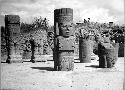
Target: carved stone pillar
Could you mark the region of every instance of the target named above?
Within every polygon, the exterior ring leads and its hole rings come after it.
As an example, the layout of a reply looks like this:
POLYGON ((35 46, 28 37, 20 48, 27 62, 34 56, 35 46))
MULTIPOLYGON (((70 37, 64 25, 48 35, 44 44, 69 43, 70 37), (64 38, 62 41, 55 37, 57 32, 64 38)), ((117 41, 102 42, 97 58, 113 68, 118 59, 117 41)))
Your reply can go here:
POLYGON ((6 61, 7 63, 16 62, 23 62, 20 49, 19 50, 20 43, 18 43, 20 32, 20 17, 17 15, 5 15, 5 24, 6 38, 7 47, 8 57, 6 61))
POLYGON ((54 10, 54 31, 55 35, 54 40, 54 50, 53 54, 54 64, 54 69, 58 71, 66 71, 73 70, 74 66, 74 47, 75 43, 74 39, 75 41, 73 34, 74 30, 73 25, 73 10, 69 8, 60 8, 62 9, 58 9, 54 10))

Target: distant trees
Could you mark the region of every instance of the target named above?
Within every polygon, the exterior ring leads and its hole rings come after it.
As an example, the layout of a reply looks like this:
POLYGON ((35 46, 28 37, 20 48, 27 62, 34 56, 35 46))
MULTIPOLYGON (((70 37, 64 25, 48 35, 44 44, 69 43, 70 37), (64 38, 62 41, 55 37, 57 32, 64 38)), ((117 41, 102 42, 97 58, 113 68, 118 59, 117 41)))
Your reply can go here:
MULTIPOLYGON (((52 50, 53 48, 53 41, 54 35, 53 37, 54 33, 53 34, 54 30, 53 26, 50 26, 48 22, 48 19, 46 18, 42 18, 41 16, 39 17, 35 17, 33 21, 31 21, 33 22, 29 24, 27 23, 23 23, 22 21, 21 26, 21 32, 24 33, 29 33, 33 31, 37 31, 38 30, 43 31, 47 34, 43 34, 46 35, 46 39, 45 37, 42 37, 44 35, 41 35, 41 37, 37 37, 39 39, 37 40, 42 39, 44 40, 43 43, 44 53, 47 53, 47 49, 49 46, 52 50)), ((34 36, 37 36, 37 35, 34 34, 34 36)), ((35 41, 37 42, 39 41, 35 41)))
POLYGON ((120 26, 116 25, 117 26, 112 27, 111 34, 111 39, 114 40, 119 43, 124 43, 124 37, 125 27, 124 26, 120 26))
POLYGON ((100 35, 100 38, 102 36, 103 38, 103 35, 107 33, 110 37, 110 40, 114 40, 118 43, 124 43, 124 34, 125 26, 115 25, 114 23, 111 27, 109 23, 102 23, 94 22, 90 22, 90 18, 89 20, 85 20, 84 18, 84 23, 80 23, 77 25, 76 26, 76 30, 79 30, 79 32, 76 32, 77 37, 75 38, 78 38, 78 34, 82 36, 83 37, 89 37, 87 36, 93 33, 91 32, 95 32, 92 34, 95 36, 100 35), (81 31, 83 32, 80 32, 81 31))
POLYGON ((29 24, 22 22, 21 23, 21 28, 20 26, 21 30, 20 29, 21 33, 29 33, 29 32, 34 30, 34 24, 32 23, 33 24, 29 24))
POLYGON ((27 33, 31 31, 40 29, 45 30, 47 31, 49 27, 48 19, 46 18, 42 18, 41 16, 39 17, 35 17, 33 21, 31 22, 33 23, 28 23, 30 24, 22 22, 21 25, 21 32, 23 33, 27 33))

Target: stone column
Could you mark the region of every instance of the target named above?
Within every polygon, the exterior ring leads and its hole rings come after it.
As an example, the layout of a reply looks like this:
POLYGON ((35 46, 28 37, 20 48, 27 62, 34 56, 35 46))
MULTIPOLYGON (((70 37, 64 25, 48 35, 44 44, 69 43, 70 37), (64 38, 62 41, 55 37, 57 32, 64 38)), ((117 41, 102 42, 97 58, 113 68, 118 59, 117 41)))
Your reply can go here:
POLYGON ((8 57, 6 61, 7 63, 16 62, 24 62, 22 60, 22 56, 20 54, 19 45, 21 44, 18 43, 20 32, 20 17, 17 15, 5 15, 5 22, 6 36, 7 49, 8 53, 8 57))
POLYGON ((74 30, 73 25, 73 10, 69 8, 60 8, 62 9, 58 9, 54 10, 54 35, 55 33, 54 42, 54 50, 53 54, 54 64, 54 69, 58 71, 66 71, 73 70, 74 66, 74 49, 75 43, 74 39, 75 41, 73 34, 74 30))
POLYGON ((83 63, 90 63, 91 61, 92 47, 92 45, 91 40, 87 39, 89 40, 85 39, 84 40, 81 36, 79 39, 79 54, 80 62, 83 63))

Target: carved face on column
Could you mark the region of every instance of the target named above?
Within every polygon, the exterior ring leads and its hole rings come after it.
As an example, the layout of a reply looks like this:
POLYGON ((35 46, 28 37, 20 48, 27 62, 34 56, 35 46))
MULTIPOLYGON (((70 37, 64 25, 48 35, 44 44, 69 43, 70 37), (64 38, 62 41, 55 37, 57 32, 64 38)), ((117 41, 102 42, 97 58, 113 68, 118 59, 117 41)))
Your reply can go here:
POLYGON ((72 29, 73 31, 73 24, 70 22, 62 22, 64 23, 60 23, 59 26, 60 35, 65 37, 69 37, 71 34, 72 29))

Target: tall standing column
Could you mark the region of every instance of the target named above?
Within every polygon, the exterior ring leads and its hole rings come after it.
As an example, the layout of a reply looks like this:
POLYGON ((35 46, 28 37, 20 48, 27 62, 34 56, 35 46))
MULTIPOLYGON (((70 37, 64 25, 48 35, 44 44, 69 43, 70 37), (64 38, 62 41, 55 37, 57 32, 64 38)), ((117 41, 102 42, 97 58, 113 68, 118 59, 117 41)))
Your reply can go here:
POLYGON ((73 34, 74 29, 73 26, 73 10, 69 8, 60 8, 62 9, 58 9, 54 10, 54 35, 55 33, 54 42, 54 50, 53 54, 54 64, 54 69, 58 71, 66 71, 73 70, 74 66, 74 47, 75 43, 74 39, 75 41, 73 34))
POLYGON ((20 46, 19 41, 18 43, 20 32, 20 17, 17 15, 5 15, 5 24, 6 38, 7 47, 8 57, 6 61, 7 63, 16 62, 22 62, 22 57, 21 57, 19 48, 20 46))

